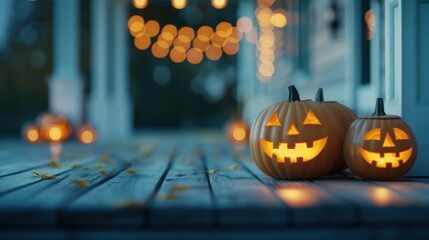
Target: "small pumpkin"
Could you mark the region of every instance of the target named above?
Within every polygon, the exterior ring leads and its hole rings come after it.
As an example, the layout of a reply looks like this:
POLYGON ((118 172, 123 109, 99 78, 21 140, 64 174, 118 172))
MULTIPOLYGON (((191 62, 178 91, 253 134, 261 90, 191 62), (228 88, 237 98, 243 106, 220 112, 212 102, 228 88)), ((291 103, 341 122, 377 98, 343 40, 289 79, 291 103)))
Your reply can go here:
MULTIPOLYGON (((346 135, 347 131, 351 124, 357 117, 353 111, 347 107, 335 101, 324 101, 323 89, 319 88, 316 94, 315 101, 324 104, 335 117, 340 128, 341 143, 343 142, 346 135)), ((340 154, 337 163, 334 167, 331 173, 339 172, 347 168, 343 155, 341 147, 340 150, 340 154)))
POLYGON ((242 146, 248 143, 250 129, 249 127, 243 120, 239 119, 234 119, 230 121, 225 125, 225 132, 230 142, 237 146, 242 146))
POLYGON ((394 115, 387 115, 384 110, 383 98, 377 98, 375 111, 372 115, 360 117, 352 123, 345 138, 344 147, 344 156, 348 166, 354 174, 363 178, 377 180, 393 180, 403 176, 412 168, 417 156, 417 146, 415 137, 413 131, 401 117, 394 115))
POLYGON ((339 127, 335 119, 328 111, 325 105, 309 100, 305 100, 301 101, 298 92, 294 86, 289 86, 289 100, 271 105, 263 110, 257 117, 252 125, 249 142, 252 156, 257 165, 264 173, 277 179, 312 179, 320 177, 331 171, 336 164, 340 153, 341 137, 339 133, 339 127))

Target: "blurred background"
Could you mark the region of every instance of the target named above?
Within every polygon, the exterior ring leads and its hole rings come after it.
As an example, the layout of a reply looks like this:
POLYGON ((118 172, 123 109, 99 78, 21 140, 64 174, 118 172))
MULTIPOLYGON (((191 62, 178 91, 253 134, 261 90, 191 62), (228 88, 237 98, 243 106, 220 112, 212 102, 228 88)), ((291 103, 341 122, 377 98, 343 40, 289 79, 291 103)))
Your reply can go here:
POLYGON ((384 33, 384 4, 383 0, 346 1, 342 0, 147 0, 94 0, 88 1, 72 0, 1 0, 0 8, 0 137, 19 136, 22 125, 33 121, 43 112, 65 115, 74 126, 89 122, 98 130, 102 138, 129 136, 134 130, 149 129, 202 129, 209 128, 222 129, 225 123, 234 118, 241 118, 250 125, 262 108, 271 103, 287 99, 287 85, 295 84, 303 99, 313 98, 319 86, 325 88, 325 100, 335 100, 347 105, 359 113, 370 113, 375 97, 384 95, 384 33))

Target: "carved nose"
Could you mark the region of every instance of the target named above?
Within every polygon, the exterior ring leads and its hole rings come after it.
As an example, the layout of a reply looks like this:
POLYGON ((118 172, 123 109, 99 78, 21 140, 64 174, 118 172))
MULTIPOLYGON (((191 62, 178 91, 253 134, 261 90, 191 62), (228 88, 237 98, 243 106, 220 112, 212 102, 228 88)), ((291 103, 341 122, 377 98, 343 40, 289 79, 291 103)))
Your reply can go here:
POLYGON ((298 135, 300 134, 293 121, 287 132, 287 135, 298 135))
POLYGON ((385 138, 385 140, 383 142, 383 147, 395 147, 395 145, 388 131, 385 138))

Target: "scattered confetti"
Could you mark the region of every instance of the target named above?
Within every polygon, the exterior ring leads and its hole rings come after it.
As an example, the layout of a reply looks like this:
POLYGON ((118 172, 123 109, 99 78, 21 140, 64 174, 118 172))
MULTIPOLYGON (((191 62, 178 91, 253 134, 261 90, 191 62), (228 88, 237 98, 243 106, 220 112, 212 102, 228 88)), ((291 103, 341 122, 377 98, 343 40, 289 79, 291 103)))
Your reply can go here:
POLYGON ((113 204, 114 207, 124 209, 128 209, 141 208, 144 204, 144 202, 137 200, 125 200, 123 201, 119 201, 113 204))
POLYGON ((159 194, 157 197, 157 199, 162 200, 172 200, 177 198, 177 195, 174 193, 166 192, 168 193, 159 194))
POLYGON ((190 186, 182 185, 177 185, 179 186, 174 186, 170 187, 170 191, 187 191, 192 188, 190 186))
POLYGON ((49 164, 53 167, 60 167, 61 165, 59 161, 57 160, 53 159, 49 161, 49 164))
POLYGON ((132 169, 128 170, 127 169, 127 173, 132 174, 133 175, 137 173, 137 171, 135 170, 130 170, 132 169))
POLYGON ((225 169, 228 170, 233 170, 237 169, 241 167, 239 164, 234 164, 229 166, 225 169))
POLYGON ((75 179, 77 180, 73 180, 72 183, 77 185, 79 186, 83 186, 81 187, 87 186, 89 185, 89 181, 88 180, 80 179, 75 179))
POLYGON ((212 174, 220 172, 220 170, 218 169, 212 169, 207 172, 210 174, 212 174))
POLYGON ((109 175, 109 171, 103 170, 98 172, 102 173, 101 174, 105 175, 109 175))

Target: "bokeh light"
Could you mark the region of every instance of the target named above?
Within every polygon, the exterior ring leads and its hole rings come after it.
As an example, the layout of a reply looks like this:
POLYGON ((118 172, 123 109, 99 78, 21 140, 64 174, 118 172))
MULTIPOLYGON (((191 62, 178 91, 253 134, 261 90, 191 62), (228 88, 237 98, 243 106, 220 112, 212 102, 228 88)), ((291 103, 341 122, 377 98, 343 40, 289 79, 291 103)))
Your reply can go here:
POLYGON ((214 8, 218 9, 222 9, 226 7, 228 2, 227 0, 211 0, 211 3, 214 8))
POLYGON ((174 8, 178 9, 182 9, 186 7, 187 5, 187 0, 172 0, 171 3, 174 8))

